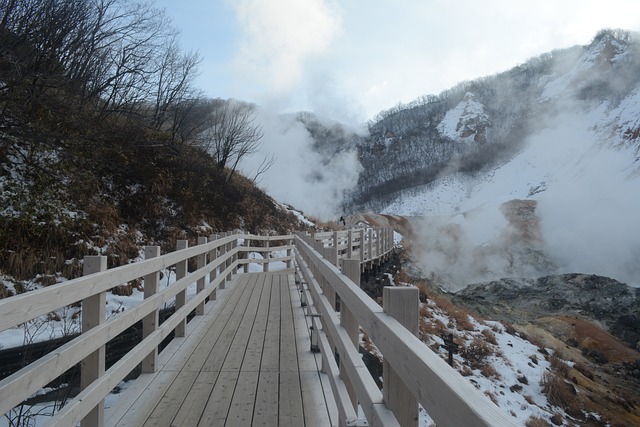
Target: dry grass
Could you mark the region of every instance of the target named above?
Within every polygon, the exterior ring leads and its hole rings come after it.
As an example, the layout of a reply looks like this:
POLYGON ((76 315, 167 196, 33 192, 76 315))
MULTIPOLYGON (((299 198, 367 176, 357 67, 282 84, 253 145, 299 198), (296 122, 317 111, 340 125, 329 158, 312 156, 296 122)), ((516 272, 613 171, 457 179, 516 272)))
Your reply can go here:
POLYGON ((468 319, 471 317, 477 317, 471 313, 468 309, 456 305, 448 298, 446 296, 433 294, 432 298, 438 307, 449 316, 451 325, 450 327, 463 331, 474 331, 476 326, 468 319))
POLYGON ((579 372, 585 377, 592 381, 595 379, 593 371, 584 363, 580 362, 574 364, 573 368, 579 372))
POLYGON ((500 374, 491 363, 487 363, 480 368, 480 372, 484 377, 488 378, 492 378, 498 380, 502 378, 500 374))
POLYGON ((436 319, 429 319, 422 316, 419 320, 419 331, 421 339, 424 339, 430 336, 439 336, 447 331, 446 325, 443 324, 440 320, 436 319))
POLYGON ((497 340, 495 335, 490 329, 486 328, 484 329, 483 329, 481 333, 484 337, 486 342, 491 343, 489 344, 498 345, 497 340))
POLYGON ((498 400, 496 396, 493 392, 486 390, 485 389, 484 394, 488 397, 489 397, 492 402, 496 405, 499 406, 499 404, 498 400))
POLYGON ((525 427, 549 427, 552 425, 542 418, 538 417, 533 417, 532 415, 525 423, 525 427))
POLYGON ((579 411, 580 408, 576 408, 575 390, 572 385, 568 383, 562 378, 551 372, 546 372, 541 380, 542 391, 547 397, 548 402, 553 405, 558 407, 563 408, 569 412, 571 409, 579 411))

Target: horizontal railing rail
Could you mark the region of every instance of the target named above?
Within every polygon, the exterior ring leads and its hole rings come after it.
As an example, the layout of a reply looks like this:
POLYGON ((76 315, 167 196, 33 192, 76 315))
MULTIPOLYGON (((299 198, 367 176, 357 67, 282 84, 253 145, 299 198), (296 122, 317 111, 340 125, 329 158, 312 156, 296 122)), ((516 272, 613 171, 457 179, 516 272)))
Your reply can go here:
POLYGON ((380 260, 387 256, 394 246, 393 233, 393 229, 383 228, 357 228, 355 229, 314 233, 311 238, 314 243, 318 245, 319 251, 323 256, 335 265, 339 265, 343 259, 359 259, 363 265, 380 260))
POLYGON ((6 413, 71 368, 81 362, 81 392, 71 400, 49 421, 50 425, 76 425, 79 421, 83 425, 99 426, 104 424, 104 397, 133 370, 141 364, 143 372, 155 372, 159 344, 174 331, 176 336, 184 336, 187 315, 195 310, 196 315, 204 314, 204 306, 207 299, 215 299, 217 289, 223 289, 240 267, 246 272, 250 263, 262 264, 262 271, 269 271, 269 265, 275 262, 286 262, 285 268, 293 271, 293 235, 275 236, 261 236, 237 233, 225 233, 199 238, 196 246, 188 247, 187 241, 178 241, 176 251, 161 256, 158 246, 145 247, 145 260, 107 270, 105 256, 86 257, 84 261, 84 276, 76 279, 0 300, 0 332, 76 303, 82 302, 82 333, 67 343, 8 377, 0 381, 0 414, 6 413), (106 319, 105 308, 106 293, 115 287, 144 277, 144 299, 138 305, 106 319), (143 321, 143 340, 105 372, 105 347, 108 342, 139 321, 143 321), (176 281, 161 291, 159 285, 159 273, 170 268, 176 269, 176 281), (167 302, 175 302, 175 312, 160 326, 157 313, 167 302), (187 288, 196 283, 196 294, 188 299, 187 288), (188 273, 188 262, 194 258, 198 268, 188 273), (245 256, 252 252, 261 252, 262 258, 252 258, 245 256), (260 242, 263 246, 251 246, 251 242, 260 242))
MULTIPOLYGON (((302 279, 303 291, 311 295, 307 300, 308 314, 313 314, 317 336, 313 339, 322 353, 323 369, 328 373, 337 403, 341 425, 368 425, 357 420, 357 406, 359 402, 369 425, 378 426, 401 425, 418 425, 418 401, 438 425, 453 426, 515 426, 514 422, 485 396, 417 338, 418 304, 418 288, 400 287, 386 287, 384 292, 385 308, 381 307, 359 288, 360 260, 356 255, 353 260, 342 259, 342 270, 325 255, 327 243, 341 247, 339 237, 301 235, 296 235, 296 264, 302 279), (380 392, 358 353, 358 334, 360 328, 370 337, 384 357, 384 390, 380 392), (336 311, 338 299, 340 314, 336 311)), ((383 245, 382 253, 389 248, 383 245)))

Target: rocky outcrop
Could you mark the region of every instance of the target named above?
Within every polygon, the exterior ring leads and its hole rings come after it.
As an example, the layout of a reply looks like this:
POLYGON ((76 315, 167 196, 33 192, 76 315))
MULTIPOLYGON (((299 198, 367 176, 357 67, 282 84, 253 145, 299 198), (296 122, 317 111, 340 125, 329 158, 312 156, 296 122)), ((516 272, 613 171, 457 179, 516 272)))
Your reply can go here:
POLYGON ((505 279, 472 285, 456 293, 456 299, 487 317, 501 319, 514 323, 525 323, 549 316, 569 316, 594 321, 630 347, 639 350, 640 340, 640 289, 634 288, 607 277, 583 274, 565 274, 541 277, 536 279, 505 279))

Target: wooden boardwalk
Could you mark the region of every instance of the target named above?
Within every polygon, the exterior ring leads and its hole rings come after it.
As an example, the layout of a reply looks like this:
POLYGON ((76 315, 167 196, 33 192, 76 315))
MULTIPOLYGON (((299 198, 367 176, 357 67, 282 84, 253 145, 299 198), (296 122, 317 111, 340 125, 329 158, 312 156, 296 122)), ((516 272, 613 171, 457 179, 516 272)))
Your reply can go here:
POLYGON ((187 338, 175 338, 159 356, 157 373, 141 375, 106 412, 107 425, 120 426, 327 426, 337 425, 337 411, 326 375, 319 372, 320 356, 310 352, 309 319, 304 316, 293 275, 289 273, 252 273, 240 274, 222 290, 218 290, 217 301, 208 303, 205 316, 197 316, 187 325, 187 338))

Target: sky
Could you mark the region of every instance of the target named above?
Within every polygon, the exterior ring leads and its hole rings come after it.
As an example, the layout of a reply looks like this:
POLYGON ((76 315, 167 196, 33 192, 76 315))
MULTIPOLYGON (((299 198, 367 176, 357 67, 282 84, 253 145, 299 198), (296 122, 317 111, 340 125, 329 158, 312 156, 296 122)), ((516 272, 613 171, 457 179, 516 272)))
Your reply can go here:
POLYGON ((437 94, 461 82, 505 71, 535 56, 556 49, 588 44, 601 28, 613 28, 640 31, 640 14, 631 12, 637 9, 634 0, 564 0, 320 0, 155 0, 156 7, 164 9, 180 33, 183 51, 199 51, 202 61, 198 85, 208 96, 238 99, 256 103, 276 113, 306 110, 331 119, 353 124, 366 122, 384 110, 429 94, 437 94))

